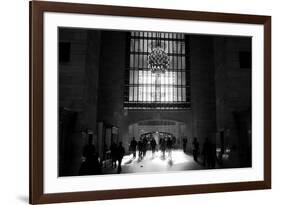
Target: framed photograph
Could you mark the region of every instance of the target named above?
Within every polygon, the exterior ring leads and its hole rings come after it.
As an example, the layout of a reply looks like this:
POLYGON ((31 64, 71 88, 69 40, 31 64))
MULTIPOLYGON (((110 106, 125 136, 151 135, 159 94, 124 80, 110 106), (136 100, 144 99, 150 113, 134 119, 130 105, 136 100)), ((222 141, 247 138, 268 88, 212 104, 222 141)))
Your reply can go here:
POLYGON ((174 195, 247 190, 271 188, 271 16, 217 13, 192 11, 125 7, 67 3, 30 1, 30 203, 34 204, 174 195))

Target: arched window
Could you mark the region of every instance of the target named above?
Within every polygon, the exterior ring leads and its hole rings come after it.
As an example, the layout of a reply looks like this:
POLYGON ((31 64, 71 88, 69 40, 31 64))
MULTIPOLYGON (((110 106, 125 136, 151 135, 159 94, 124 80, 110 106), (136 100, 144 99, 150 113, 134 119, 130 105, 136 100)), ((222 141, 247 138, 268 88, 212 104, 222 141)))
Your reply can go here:
POLYGON ((140 32, 131 32, 128 36, 128 44, 127 48, 128 50, 125 80, 124 107, 130 109, 185 109, 190 107, 190 73, 188 57, 187 40, 186 34, 178 33, 140 32), (169 59, 169 66, 165 73, 157 74, 152 72, 148 65, 148 56, 156 46, 157 43, 168 55, 169 59))

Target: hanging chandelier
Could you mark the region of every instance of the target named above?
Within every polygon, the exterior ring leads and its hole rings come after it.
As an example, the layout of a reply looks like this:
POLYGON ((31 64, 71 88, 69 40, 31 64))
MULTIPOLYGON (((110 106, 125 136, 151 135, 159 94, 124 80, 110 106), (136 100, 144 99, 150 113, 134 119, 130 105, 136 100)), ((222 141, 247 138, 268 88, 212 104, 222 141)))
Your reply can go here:
POLYGON ((166 52, 165 52, 163 48, 159 47, 155 47, 148 56, 148 67, 151 69, 152 73, 165 73, 169 66, 169 57, 166 52))
MULTIPOLYGON (((150 68, 152 72, 158 74, 165 73, 166 71, 169 67, 169 57, 168 55, 162 47, 160 42, 157 38, 156 40, 156 47, 152 49, 148 56, 148 68, 150 68)), ((157 37, 159 35, 158 33, 157 37)))

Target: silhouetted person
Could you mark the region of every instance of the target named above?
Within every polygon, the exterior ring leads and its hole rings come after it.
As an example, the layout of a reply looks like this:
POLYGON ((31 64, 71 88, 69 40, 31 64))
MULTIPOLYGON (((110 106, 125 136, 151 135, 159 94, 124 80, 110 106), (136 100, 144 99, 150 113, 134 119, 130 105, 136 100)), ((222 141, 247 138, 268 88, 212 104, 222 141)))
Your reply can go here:
POLYGON ((194 161, 198 162, 196 161, 198 161, 199 147, 199 141, 198 143, 197 138, 194 138, 192 143, 193 145, 193 155, 194 161))
POLYGON ((138 155, 139 159, 142 159, 143 155, 143 144, 141 138, 138 142, 138 155))
POLYGON ((101 160, 104 164, 104 167, 106 167, 106 161, 108 158, 108 154, 107 154, 109 149, 108 148, 107 144, 105 142, 103 149, 103 156, 101 160))
POLYGON ((117 154, 117 146, 115 142, 112 142, 111 147, 110 145, 111 156, 112 168, 116 168, 117 154))
POLYGON ((79 171, 79 175, 90 175, 101 174, 101 165, 99 161, 99 157, 97 152, 96 151, 95 147, 92 143, 92 135, 89 135, 89 140, 87 145, 83 148, 83 153, 81 154, 85 157, 85 161, 83 162, 82 163, 79 171))
POLYGON ((211 145, 208 138, 206 138, 203 145, 203 151, 202 149, 203 159, 203 164, 204 166, 209 168, 210 166, 210 161, 211 145))
POLYGON ((173 142, 172 138, 168 137, 167 140, 167 146, 168 156, 171 157, 172 148, 173 142))
POLYGON ((125 152, 125 150, 123 146, 122 147, 122 142, 119 142, 119 145, 117 149, 117 153, 118 167, 117 173, 121 173, 122 168, 121 167, 122 160, 124 156, 125 152))
POLYGON ((186 152, 187 140, 187 138, 184 138, 183 141, 183 151, 186 152))
POLYGON ((83 154, 83 157, 87 158, 92 156, 95 152, 96 150, 94 145, 89 143, 88 144, 84 146, 82 156, 83 154))
POLYGON ((143 158, 146 154, 148 141, 147 140, 145 136, 142 141, 142 146, 143 154, 143 158))
POLYGON ((176 144, 177 140, 175 136, 174 136, 171 138, 172 142, 172 147, 175 146, 176 146, 176 144))
POLYGON ((132 151, 134 159, 136 156, 136 154, 137 142, 134 137, 133 138, 130 143, 130 151, 132 151))
POLYGON ((210 159, 209 165, 210 167, 208 168, 213 168, 211 169, 215 168, 217 159, 216 154, 216 145, 212 143, 210 143, 210 157, 209 161, 210 159))
POLYGON ((156 141, 152 136, 152 139, 150 143, 151 144, 152 154, 154 156, 156 148, 156 141))
POLYGON ((160 147, 162 154, 163 159, 165 159, 165 154, 166 146, 166 142, 164 138, 160 138, 160 147))

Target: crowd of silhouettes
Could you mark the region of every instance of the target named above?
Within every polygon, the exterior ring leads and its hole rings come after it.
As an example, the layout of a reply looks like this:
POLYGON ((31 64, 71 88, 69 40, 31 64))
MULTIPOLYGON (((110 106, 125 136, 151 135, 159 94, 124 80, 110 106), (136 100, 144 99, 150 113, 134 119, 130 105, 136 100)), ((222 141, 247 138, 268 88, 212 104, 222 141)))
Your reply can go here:
MULTIPOLYGON (((150 136, 149 137, 145 136, 141 136, 139 140, 138 141, 133 137, 130 143, 129 148, 129 149, 133 155, 133 158, 136 158, 137 152, 138 150, 138 159, 141 160, 146 156, 146 153, 148 149, 151 149, 152 153, 152 157, 154 157, 157 149, 157 143, 154 137, 150 136)), ((171 157, 172 149, 176 141, 176 138, 174 137, 161 137, 159 140, 159 148, 162 153, 162 158, 165 158, 165 153, 167 152, 169 157, 171 157)))
POLYGON ((146 137, 140 137, 140 140, 137 142, 138 154, 139 159, 144 159, 142 158, 146 156, 146 155, 148 143, 148 141, 146 137))
MULTIPOLYGON (((82 156, 83 154, 84 159, 79 170, 79 175, 93 175, 102 174, 102 164, 95 146, 92 144, 93 134, 89 134, 88 144, 84 146, 82 156)), ((136 158, 137 152, 138 150, 138 156, 139 160, 143 159, 146 155, 149 144, 152 152, 152 157, 154 157, 157 145, 156 140, 152 137, 148 138, 144 136, 141 136, 139 142, 133 137, 130 143, 129 148, 133 155, 133 158, 136 158)), ((204 167, 209 168, 215 168, 217 159, 216 154, 216 145, 207 138, 205 138, 201 154, 202 154, 202 163, 204 167)), ((125 149, 120 141, 118 145, 113 141, 110 146, 110 150, 111 166, 113 169, 117 168, 117 173, 121 173, 122 169, 122 161, 125 154, 125 149)), ((172 156, 172 150, 174 145, 176 141, 176 137, 160 137, 159 142, 159 148, 162 154, 162 159, 165 159, 167 152, 170 160, 172 156)), ((192 145, 192 152, 194 161, 198 162, 198 159, 200 155, 200 146, 197 138, 193 138, 192 145)), ((187 144, 187 140, 185 137, 183 140, 183 151, 187 152, 186 148, 187 144)))
MULTIPOLYGON (((216 154, 216 145, 213 143, 207 138, 205 138, 205 140, 203 144, 202 153, 201 151, 202 157, 202 163, 204 167, 209 168, 215 168, 217 159, 216 154)), ((200 154, 200 146, 198 141, 197 138, 194 138, 192 142, 192 146, 193 148, 192 153, 193 151, 193 157, 194 161, 198 162, 198 158, 200 154)))
POLYGON ((138 150, 138 156, 140 160, 147 155, 146 154, 147 150, 150 149, 152 153, 152 158, 156 157, 155 156, 155 152, 159 149, 162 153, 162 157, 165 157, 166 150, 168 153, 170 157, 171 155, 172 149, 174 145, 176 142, 176 138, 174 137, 161 137, 159 140, 159 144, 158 145, 157 143, 154 137, 152 136, 141 136, 139 140, 137 142, 133 136, 133 138, 130 143, 129 148, 129 149, 133 154, 133 158, 136 158, 136 153, 138 150), (157 144, 158 146, 158 148, 157 149, 157 144))
POLYGON ((164 138, 160 138, 159 143, 160 149, 162 153, 162 157, 164 160, 166 156, 166 152, 168 153, 168 157, 171 158, 172 156, 172 152, 173 146, 174 146, 176 142, 176 138, 174 137, 162 137, 164 138))
MULTIPOLYGON (((84 159, 80 167, 79 171, 79 175, 95 175, 102 174, 102 163, 100 159, 99 155, 96 149, 96 148, 92 142, 93 138, 92 134, 87 135, 89 136, 87 145, 84 146, 82 155, 84 159)), ((113 142, 110 147, 110 151, 111 163, 112 168, 117 168, 117 173, 121 173, 122 169, 122 161, 125 154, 125 150, 121 142, 120 141, 118 145, 114 142, 113 142)))
MULTIPOLYGON (((216 167, 216 163, 218 160, 216 154, 216 144, 210 141, 208 137, 206 137, 202 145, 202 148, 200 152, 200 145, 197 139, 198 138, 193 138, 193 139, 190 145, 192 146, 192 153, 194 161, 200 163, 205 167, 207 168, 211 168, 211 169, 216 167)), ((186 137, 182 139, 182 148, 184 153, 186 153, 188 152, 187 147, 188 143, 188 139, 186 137)))
POLYGON ((111 147, 110 145, 111 165, 113 169, 117 168, 117 173, 121 173, 122 167, 121 169, 122 160, 124 156, 125 152, 125 150, 122 144, 122 142, 119 142, 118 146, 115 142, 112 142, 111 147), (118 163, 118 167, 117 165, 118 163))

